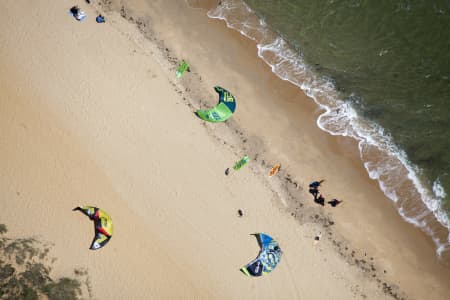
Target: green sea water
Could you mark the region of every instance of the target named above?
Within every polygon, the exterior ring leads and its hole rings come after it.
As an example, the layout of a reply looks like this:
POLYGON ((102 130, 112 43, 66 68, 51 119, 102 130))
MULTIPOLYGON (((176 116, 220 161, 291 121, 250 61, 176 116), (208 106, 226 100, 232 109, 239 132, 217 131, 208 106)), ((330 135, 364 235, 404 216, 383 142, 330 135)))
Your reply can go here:
POLYGON ((344 99, 351 103, 360 115, 381 125, 399 148, 405 151, 410 162, 419 168, 419 174, 429 187, 434 188, 442 202, 442 207, 450 213, 450 203, 448 195, 450 189, 450 1, 438 0, 423 1, 417 0, 405 1, 323 0, 245 0, 247 5, 274 30, 286 40, 302 55, 305 62, 319 74, 330 78, 344 99))

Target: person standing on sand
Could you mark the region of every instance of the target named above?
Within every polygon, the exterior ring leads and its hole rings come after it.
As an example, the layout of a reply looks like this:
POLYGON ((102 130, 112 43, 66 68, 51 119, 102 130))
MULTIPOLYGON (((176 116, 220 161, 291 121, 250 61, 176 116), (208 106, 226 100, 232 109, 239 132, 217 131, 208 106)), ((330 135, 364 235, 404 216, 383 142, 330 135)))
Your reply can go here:
POLYGON ((319 180, 321 181, 313 181, 313 182, 309 184, 309 193, 310 193, 313 195, 315 202, 317 198, 318 193, 319 195, 319 190, 318 188, 324 180, 319 180))
POLYGON ((323 206, 324 206, 325 202, 325 198, 321 195, 323 194, 320 194, 319 197, 315 198, 314 201, 314 202, 323 206))

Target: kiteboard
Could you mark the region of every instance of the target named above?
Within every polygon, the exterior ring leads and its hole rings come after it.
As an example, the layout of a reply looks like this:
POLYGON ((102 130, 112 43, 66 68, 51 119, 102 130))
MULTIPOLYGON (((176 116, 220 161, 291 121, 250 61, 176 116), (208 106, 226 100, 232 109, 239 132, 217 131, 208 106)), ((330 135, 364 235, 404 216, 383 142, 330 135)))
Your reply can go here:
POLYGON ((176 77, 179 78, 185 73, 185 71, 189 69, 189 64, 183 60, 180 64, 177 70, 176 71, 176 77))
POLYGON ((270 176, 268 177, 271 177, 275 175, 280 169, 281 165, 278 163, 276 163, 270 171, 268 175, 270 176))
POLYGON ((238 170, 244 166, 249 162, 249 157, 246 155, 237 162, 235 164, 233 167, 233 169, 237 171, 238 170))

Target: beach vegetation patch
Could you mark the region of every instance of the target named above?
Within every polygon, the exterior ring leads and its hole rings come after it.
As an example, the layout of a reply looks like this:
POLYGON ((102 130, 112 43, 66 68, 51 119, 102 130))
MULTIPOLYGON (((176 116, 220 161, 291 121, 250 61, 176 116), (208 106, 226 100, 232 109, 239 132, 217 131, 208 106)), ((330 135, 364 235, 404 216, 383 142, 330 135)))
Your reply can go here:
MULTIPOLYGON (((4 224, 0 224, 0 299, 21 299, 30 300, 39 299, 46 297, 51 300, 57 300, 62 299, 73 300, 80 299, 82 295, 81 284, 77 277, 74 279, 65 277, 55 280, 50 277, 52 260, 47 257, 50 248, 33 238, 10 238, 6 236, 7 228, 4 224)), ((83 276, 88 276, 84 272, 83 276)))
POLYGON ((0 224, 0 234, 3 234, 7 232, 7 228, 6 225, 2 224, 0 224))
POLYGON ((56 282, 51 282, 46 285, 43 290, 46 295, 47 295, 49 299, 55 299, 53 300, 59 299, 74 300, 78 299, 78 297, 81 291, 81 287, 80 282, 74 279, 63 277, 65 278, 61 278, 56 282))

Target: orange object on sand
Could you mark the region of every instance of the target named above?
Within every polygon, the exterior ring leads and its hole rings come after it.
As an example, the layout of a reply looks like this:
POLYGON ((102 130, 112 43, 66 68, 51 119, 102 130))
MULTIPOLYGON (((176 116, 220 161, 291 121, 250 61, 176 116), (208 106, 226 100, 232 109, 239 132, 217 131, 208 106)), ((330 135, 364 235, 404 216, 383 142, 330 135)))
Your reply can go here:
POLYGON ((276 174, 279 170, 281 165, 278 163, 276 163, 273 167, 269 173, 269 177, 271 177, 276 174))

